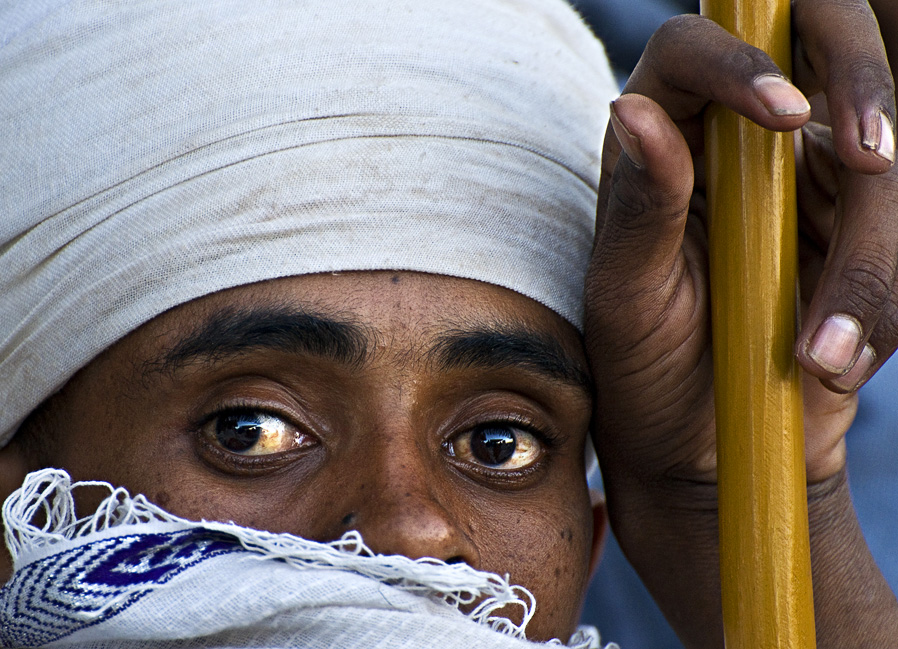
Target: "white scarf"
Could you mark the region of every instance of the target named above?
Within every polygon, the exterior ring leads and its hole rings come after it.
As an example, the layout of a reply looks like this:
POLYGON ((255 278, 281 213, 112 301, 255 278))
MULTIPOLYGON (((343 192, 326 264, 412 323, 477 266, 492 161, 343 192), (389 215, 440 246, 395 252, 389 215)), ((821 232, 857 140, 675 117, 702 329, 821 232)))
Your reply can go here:
MULTIPOLYGON (((101 482, 72 483, 66 472, 48 468, 31 474, 3 505, 6 541, 14 560, 14 576, 0 591, 0 643, 3 647, 160 648, 283 647, 361 649, 439 647, 443 649, 501 649, 562 645, 557 640, 539 646, 526 640, 526 627, 536 605, 529 591, 496 574, 478 571, 464 564, 447 564, 438 560, 374 555, 354 531, 331 543, 318 543, 287 534, 274 534, 230 524, 188 521, 171 515, 143 498, 101 482), (81 486, 101 486, 111 491, 92 516, 75 518, 73 490, 81 486), (522 613, 519 625, 504 616, 522 613)), ((566 646, 578 649, 599 648, 599 635, 592 627, 581 627, 566 646)))

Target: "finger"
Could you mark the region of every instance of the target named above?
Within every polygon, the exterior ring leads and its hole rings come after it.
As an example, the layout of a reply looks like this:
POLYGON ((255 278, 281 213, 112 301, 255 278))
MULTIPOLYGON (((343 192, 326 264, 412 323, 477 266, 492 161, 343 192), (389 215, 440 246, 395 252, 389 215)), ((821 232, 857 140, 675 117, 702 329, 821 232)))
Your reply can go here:
POLYGON ((810 107, 804 95, 786 79, 782 72, 764 52, 741 41, 713 22, 700 16, 684 15, 669 19, 653 36, 624 90, 650 96, 662 106, 675 121, 685 120, 699 115, 709 100, 717 101, 768 129, 784 131, 797 129, 807 121, 810 115, 810 107))
POLYGON ((898 322, 898 305, 893 301, 885 308, 879 324, 874 331, 856 363, 845 375, 832 379, 821 379, 820 383, 830 390, 838 394, 853 394, 871 379, 894 353, 896 348, 895 339, 898 334, 895 323, 898 322))
POLYGON ((625 465, 641 476, 662 457, 665 470, 683 470, 687 475, 714 479, 713 392, 707 380, 711 375, 707 320, 706 243, 699 223, 689 213, 693 179, 692 157, 682 134, 660 106, 646 97, 626 93, 613 104, 611 125, 606 134, 606 147, 621 151, 611 174, 603 170, 601 200, 597 212, 597 235, 585 286, 585 343, 596 386, 596 409, 601 413, 601 430, 615 430, 615 435, 597 434, 596 443, 606 462, 620 441, 626 441, 625 465), (678 437, 669 434, 672 419, 695 434, 697 443, 684 445, 678 437))
POLYGON ((898 219, 894 218, 898 205, 898 176, 894 169, 880 176, 863 175, 849 170, 843 170, 842 192, 837 206, 836 221, 824 268, 796 345, 798 360, 806 370, 824 380, 835 389, 848 392, 860 386, 898 345, 898 310, 895 306, 895 283, 898 243, 898 219))
MULTIPOLYGON (((615 133, 614 123, 610 119, 606 130, 601 158, 601 164, 599 185, 597 195, 596 233, 601 233, 605 218, 605 211, 609 198, 616 167, 622 151, 619 140, 615 133)), ((612 103, 610 113, 618 120, 617 113, 621 109, 621 105, 615 106, 622 97, 612 103)), ((593 240, 593 251, 595 251, 599 238, 595 236, 593 240)), ((622 110, 626 111, 625 104, 630 100, 625 98, 622 110)))
POLYGON ((818 483, 835 474, 845 466, 845 436, 855 416, 857 408, 857 394, 837 394, 827 389, 811 376, 802 381, 804 406, 804 421, 807 479, 809 483, 818 483))
POLYGON ((598 210, 596 239, 587 287, 587 307, 592 314, 607 314, 609 323, 627 322, 628 327, 639 321, 651 327, 661 303, 659 294, 671 288, 670 276, 676 272, 693 183, 692 159, 682 135, 661 107, 642 95, 625 94, 612 104, 611 126, 605 139, 612 138, 617 144, 605 145, 623 149, 611 174, 603 173, 600 194, 603 198, 598 210))
MULTIPOLYGON (((804 409, 805 450, 807 477, 809 484, 818 483, 833 475, 845 466, 845 434, 848 430, 856 413, 858 397, 856 393, 849 394, 827 388, 823 383, 812 376, 805 376, 802 382, 804 409)), ((822 269, 822 256, 817 248, 813 246, 810 263, 803 263, 801 281, 804 294, 807 278, 812 287, 816 282, 815 273, 819 274, 822 269)), ((802 301, 802 315, 806 314, 808 302, 802 301)))
POLYGON ((876 18, 866 0, 796 0, 793 4, 793 24, 799 37, 800 53, 796 57, 796 79, 801 87, 811 94, 816 86, 825 89, 836 149, 843 162, 850 168, 863 173, 883 173, 895 162, 895 88, 876 18))

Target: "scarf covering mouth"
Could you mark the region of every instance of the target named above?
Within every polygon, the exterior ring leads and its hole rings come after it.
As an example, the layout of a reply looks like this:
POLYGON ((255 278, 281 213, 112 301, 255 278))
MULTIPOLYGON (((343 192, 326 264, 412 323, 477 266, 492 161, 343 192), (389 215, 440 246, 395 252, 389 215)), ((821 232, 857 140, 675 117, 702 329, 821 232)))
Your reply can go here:
POLYGON ((409 270, 474 279, 506 287, 542 303, 580 327, 585 274, 594 226, 600 148, 611 99, 618 94, 601 45, 564 0, 32 0, 0 0, 0 297, 0 446, 5 445, 24 418, 93 358, 135 328, 176 305, 226 288, 284 276, 340 271, 409 270))
POLYGON ((526 627, 536 605, 530 592, 501 576, 438 560, 372 554, 356 531, 330 543, 318 543, 288 534, 273 534, 230 524, 188 521, 169 514, 138 495, 132 498, 126 490, 100 482, 73 483, 64 471, 48 469, 30 474, 3 505, 6 542, 14 560, 14 576, 0 591, 0 647, 156 648, 292 647, 362 649, 432 647, 436 637, 442 649, 507 648, 566 646, 577 649, 594 649, 600 646, 596 629, 582 626, 565 645, 556 640, 539 644, 526 641, 526 627), (73 489, 102 486, 110 492, 91 517, 75 518, 73 489), (520 615, 520 624, 503 616, 520 615))

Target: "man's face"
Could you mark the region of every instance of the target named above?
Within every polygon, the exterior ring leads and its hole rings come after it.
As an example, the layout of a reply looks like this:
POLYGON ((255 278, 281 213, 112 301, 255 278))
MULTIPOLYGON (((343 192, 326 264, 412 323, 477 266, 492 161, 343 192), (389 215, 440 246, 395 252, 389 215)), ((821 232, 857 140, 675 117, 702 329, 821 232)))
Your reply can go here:
POLYGON ((538 605, 527 635, 536 639, 567 635, 575 627, 588 574, 593 522, 584 478, 583 447, 591 412, 585 357, 576 331, 550 310, 514 292, 479 282, 415 273, 367 272, 285 278, 221 292, 171 310, 124 338, 79 373, 51 403, 47 422, 54 430, 48 461, 79 479, 102 479, 142 494, 180 517, 226 521, 328 542, 355 528, 375 552, 467 562, 475 568, 505 574, 534 593, 538 605))

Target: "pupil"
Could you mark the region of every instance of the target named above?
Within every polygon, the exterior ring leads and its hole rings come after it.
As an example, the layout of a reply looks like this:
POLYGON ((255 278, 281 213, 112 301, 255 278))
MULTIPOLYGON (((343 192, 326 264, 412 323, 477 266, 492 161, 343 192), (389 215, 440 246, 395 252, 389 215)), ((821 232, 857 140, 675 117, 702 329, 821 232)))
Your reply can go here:
POLYGON ((485 428, 474 431, 471 442, 471 449, 474 456, 480 461, 489 465, 500 465, 508 461, 513 455, 517 445, 514 433, 510 430, 499 428, 485 428))
POLYGON ((240 414, 229 414, 219 417, 216 427, 216 436, 219 443, 227 449, 234 452, 245 452, 251 449, 258 441, 263 432, 263 427, 259 418, 240 414))

